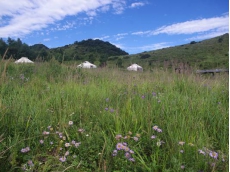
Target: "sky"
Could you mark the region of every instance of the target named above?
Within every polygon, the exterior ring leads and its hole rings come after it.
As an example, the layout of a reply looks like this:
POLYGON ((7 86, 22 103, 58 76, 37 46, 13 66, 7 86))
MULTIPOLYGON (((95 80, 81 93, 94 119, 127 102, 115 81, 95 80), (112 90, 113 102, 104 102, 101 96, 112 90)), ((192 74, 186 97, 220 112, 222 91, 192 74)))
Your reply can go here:
POLYGON ((76 41, 80 41, 90 39, 98 39, 109 42, 130 54, 134 54, 168 47, 190 43, 192 41, 200 41, 222 35, 229 32, 229 0, 134 0, 0 0, 0 38, 7 40, 8 37, 15 39, 19 38, 25 43, 29 45, 39 44, 43 44, 50 48, 54 48, 72 44, 76 41))

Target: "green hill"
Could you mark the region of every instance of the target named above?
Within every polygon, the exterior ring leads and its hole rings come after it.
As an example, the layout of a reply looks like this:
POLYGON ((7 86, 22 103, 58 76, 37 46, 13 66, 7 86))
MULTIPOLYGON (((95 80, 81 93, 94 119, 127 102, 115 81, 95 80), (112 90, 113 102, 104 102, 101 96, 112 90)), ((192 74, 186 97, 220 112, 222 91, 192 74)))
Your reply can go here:
POLYGON ((151 51, 125 56, 114 56, 109 58, 111 67, 113 64, 118 62, 124 66, 126 66, 132 63, 137 63, 145 67, 172 67, 172 66, 176 67, 182 64, 192 67, 205 69, 214 68, 228 68, 229 64, 229 33, 224 34, 224 35, 209 39, 198 42, 193 41, 187 44, 172 47, 151 51))
POLYGON ((116 67, 126 67, 133 63, 137 63, 145 68, 145 69, 157 67, 172 68, 177 68, 181 66, 185 66, 191 68, 207 69, 214 68, 228 68, 229 64, 229 33, 224 34, 224 35, 209 39, 198 42, 192 41, 187 44, 151 51, 131 55, 112 44, 101 40, 95 40, 91 39, 85 40, 79 42, 77 41, 71 44, 56 48, 49 48, 42 44, 36 44, 32 46, 22 43, 20 39, 14 40, 10 38, 5 43, 3 39, 0 39, 0 58, 3 57, 4 52, 8 47, 8 51, 4 59, 11 58, 17 59, 23 56, 29 57, 29 59, 34 60, 38 59, 42 61, 48 61, 53 58, 54 58, 60 62, 68 61, 72 63, 73 61, 80 62, 86 60, 101 66, 116 67))

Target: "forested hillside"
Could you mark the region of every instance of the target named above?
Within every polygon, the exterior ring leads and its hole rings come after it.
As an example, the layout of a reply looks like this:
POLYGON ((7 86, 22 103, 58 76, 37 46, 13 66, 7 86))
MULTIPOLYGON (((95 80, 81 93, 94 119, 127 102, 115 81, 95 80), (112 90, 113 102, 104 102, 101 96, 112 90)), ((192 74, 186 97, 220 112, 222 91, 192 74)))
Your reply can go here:
POLYGON ((1 59, 5 53, 5 59, 11 58, 16 59, 18 59, 24 56, 34 61, 38 59, 40 60, 47 61, 53 58, 61 62, 63 61, 78 60, 87 60, 93 63, 94 61, 98 61, 101 63, 99 64, 103 64, 109 59, 107 58, 111 56, 122 55, 128 55, 128 53, 115 46, 108 42, 106 42, 99 40, 95 40, 91 39, 85 40, 78 42, 77 41, 72 44, 61 47, 49 49, 49 48, 42 44, 37 44, 30 46, 24 43, 19 39, 15 40, 8 37, 7 42, 0 38, 0 55, 1 59))

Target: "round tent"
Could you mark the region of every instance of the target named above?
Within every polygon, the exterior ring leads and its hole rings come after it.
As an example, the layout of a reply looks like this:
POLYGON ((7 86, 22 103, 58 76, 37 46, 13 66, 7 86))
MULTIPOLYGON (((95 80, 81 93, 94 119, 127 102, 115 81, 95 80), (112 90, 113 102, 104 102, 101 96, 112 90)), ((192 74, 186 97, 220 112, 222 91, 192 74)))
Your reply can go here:
POLYGON ((131 66, 127 67, 127 70, 132 71, 143 71, 143 68, 140 66, 136 64, 132 64, 131 66))
POLYGON ((21 57, 21 58, 15 61, 15 63, 34 63, 34 62, 30 60, 26 57, 21 57))
POLYGON ((97 66, 87 61, 84 62, 77 66, 79 68, 97 68, 97 66))

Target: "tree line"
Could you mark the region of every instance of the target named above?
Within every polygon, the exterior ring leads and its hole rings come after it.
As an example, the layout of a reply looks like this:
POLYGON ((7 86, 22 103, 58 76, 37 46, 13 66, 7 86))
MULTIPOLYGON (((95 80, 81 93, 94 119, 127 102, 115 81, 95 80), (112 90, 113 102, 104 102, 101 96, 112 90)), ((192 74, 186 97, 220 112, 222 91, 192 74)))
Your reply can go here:
POLYGON ((96 39, 96 40, 91 39, 80 41, 81 42, 76 41, 72 44, 66 45, 61 47, 48 49, 49 48, 42 44, 37 44, 30 46, 22 42, 19 38, 15 40, 9 37, 5 42, 1 37, 0 40, 0 58, 2 58, 7 49, 7 52, 4 58, 7 59, 9 58, 18 59, 22 57, 27 57, 31 60, 41 59, 44 61, 48 61, 53 58, 61 62, 62 61, 80 60, 83 61, 87 60, 93 63, 96 61, 99 61, 101 65, 105 64, 110 56, 128 55, 128 53, 113 45, 111 43, 96 39))

